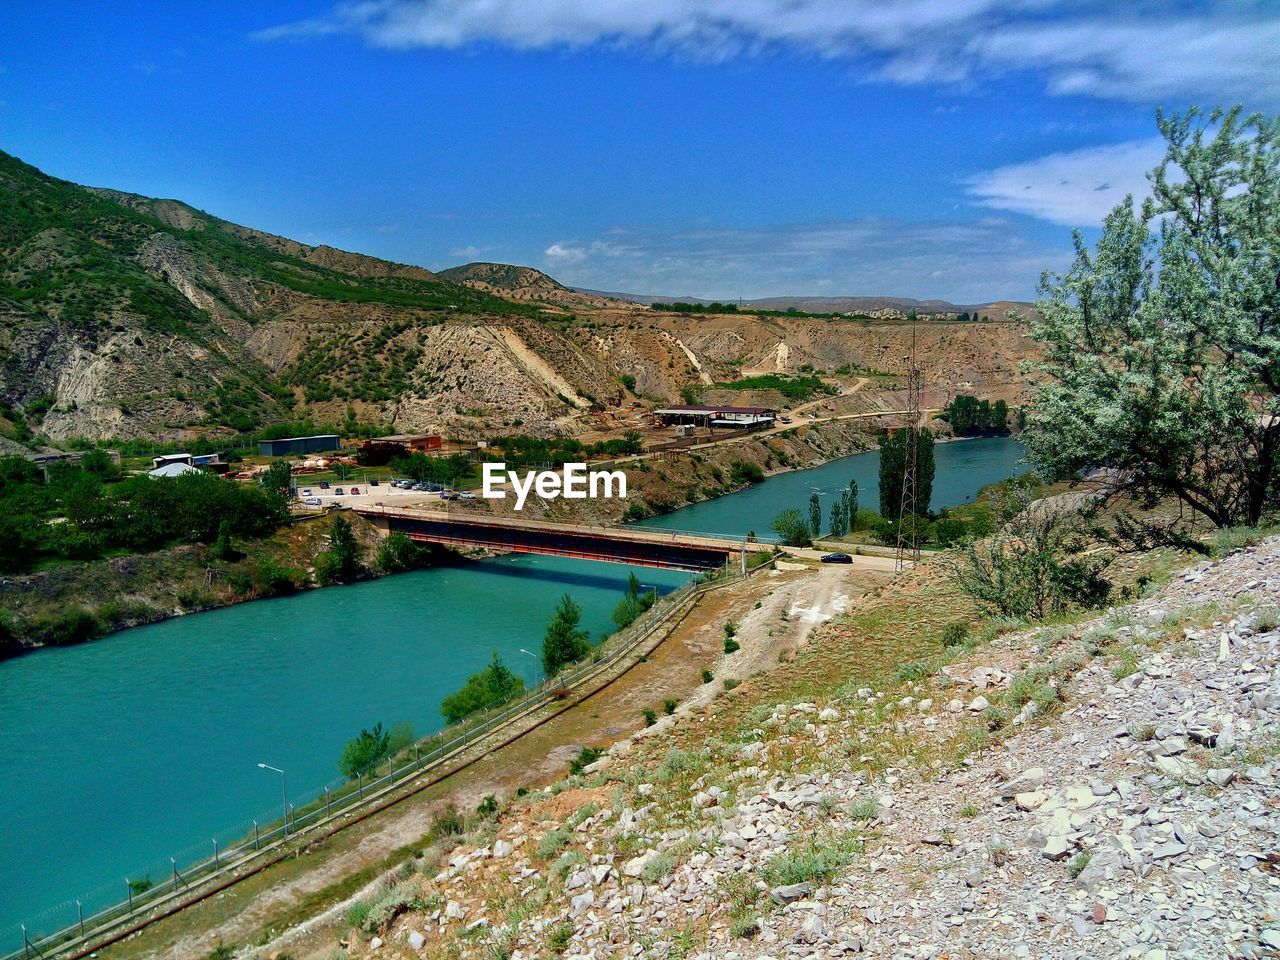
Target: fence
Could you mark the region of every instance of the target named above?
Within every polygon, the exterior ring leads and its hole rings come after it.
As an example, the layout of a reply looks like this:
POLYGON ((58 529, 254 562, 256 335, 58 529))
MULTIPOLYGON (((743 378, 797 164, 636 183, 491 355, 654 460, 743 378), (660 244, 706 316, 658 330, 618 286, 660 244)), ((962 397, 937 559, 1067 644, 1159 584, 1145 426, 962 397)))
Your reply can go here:
POLYGON ((280 810, 261 814, 219 832, 206 846, 197 845, 145 866, 113 887, 102 887, 27 919, 33 925, 47 921, 58 926, 43 934, 23 923, 0 932, 0 942, 16 942, 19 948, 0 955, 0 960, 49 956, 90 944, 149 909, 181 905, 183 898, 232 878, 237 872, 254 866, 256 860, 278 852, 289 838, 333 824, 433 767, 439 766, 497 729, 567 695, 569 691, 619 661, 704 591, 740 580, 771 561, 764 561, 741 571, 728 564, 716 575, 695 580, 659 598, 652 607, 628 626, 609 637, 589 661, 545 680, 517 701, 469 719, 414 744, 391 760, 388 773, 369 781, 335 781, 285 802, 280 810), (108 904, 95 909, 93 903, 108 904), (84 904, 91 904, 86 916, 84 904))

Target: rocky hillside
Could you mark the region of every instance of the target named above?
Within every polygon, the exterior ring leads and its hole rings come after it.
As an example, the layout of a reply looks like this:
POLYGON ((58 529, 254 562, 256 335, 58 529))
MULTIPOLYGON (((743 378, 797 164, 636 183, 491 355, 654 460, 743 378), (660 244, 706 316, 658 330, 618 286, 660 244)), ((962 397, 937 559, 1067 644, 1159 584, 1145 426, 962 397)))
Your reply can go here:
MULTIPOLYGON (((716 958, 848 957, 911 958, 1264 958, 1280 950, 1279 856, 1280 692, 1280 539, 1184 571, 1146 599, 1082 622, 1002 633, 998 625, 944 649, 944 626, 967 618, 926 566, 820 628, 795 659, 725 692, 659 720, 568 779, 515 800, 461 845, 438 847, 362 894, 335 935, 350 958, 604 956, 716 958)), ((716 678, 732 676, 740 660, 773 641, 760 604, 738 624, 742 649, 715 665, 716 678)))
MULTIPOLYGON (((747 372, 795 372, 809 366, 848 380, 868 368, 893 374, 902 370, 904 326, 894 322, 662 313, 632 304, 571 291, 539 271, 502 264, 470 264, 438 274, 324 246, 310 246, 218 219, 175 200, 159 200, 57 180, 0 152, 0 437, 187 439, 196 434, 224 436, 286 421, 384 424, 399 430, 437 430, 468 438, 513 430, 543 434, 592 432, 639 395, 652 403, 679 400, 689 388, 734 381, 747 372)), ((1032 351, 1018 323, 973 324, 931 321, 921 327, 926 368, 940 390, 966 389, 1015 399, 1024 383, 1018 364, 1032 351)))

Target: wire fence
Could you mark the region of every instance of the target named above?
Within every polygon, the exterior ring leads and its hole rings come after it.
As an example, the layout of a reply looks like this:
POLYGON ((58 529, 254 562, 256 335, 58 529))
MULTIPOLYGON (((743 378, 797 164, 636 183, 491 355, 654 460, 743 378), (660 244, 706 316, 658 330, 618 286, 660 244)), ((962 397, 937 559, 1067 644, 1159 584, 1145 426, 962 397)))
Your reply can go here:
POLYGON ((748 564, 729 563, 718 572, 704 575, 662 596, 632 623, 609 637, 589 660, 545 680, 517 700, 469 718, 409 746, 387 762, 387 772, 366 780, 334 780, 323 786, 285 799, 280 808, 268 809, 216 833, 205 843, 198 843, 141 866, 117 883, 104 885, 27 918, 26 922, 0 930, 0 943, 17 947, 0 955, 0 960, 49 956, 89 944, 148 909, 180 904, 183 899, 253 866, 301 832, 319 830, 353 816, 360 808, 446 761, 498 729, 554 701, 566 698, 573 688, 617 663, 702 592, 740 580, 771 562, 771 557, 748 564))

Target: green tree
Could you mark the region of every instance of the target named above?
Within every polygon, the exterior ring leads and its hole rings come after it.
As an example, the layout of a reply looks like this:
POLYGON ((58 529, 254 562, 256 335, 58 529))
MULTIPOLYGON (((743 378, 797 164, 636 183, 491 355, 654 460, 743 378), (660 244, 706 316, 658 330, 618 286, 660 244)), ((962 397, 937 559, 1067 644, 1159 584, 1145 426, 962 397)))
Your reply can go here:
POLYGON ((349 779, 353 780, 369 774, 389 755, 391 738, 389 733, 384 730, 381 723, 377 723, 371 730, 362 730, 360 734, 346 744, 340 756, 339 763, 340 772, 349 779))
POLYGON ((525 689, 524 681, 505 666, 495 650, 489 664, 479 673, 471 675, 463 687, 443 700, 440 711, 448 723, 454 723, 475 712, 503 704, 522 695, 525 689))
POLYGON ((846 521, 844 512, 845 508, 845 501, 841 498, 837 498, 832 502, 830 513, 830 532, 833 537, 839 537, 844 535, 847 531, 846 521))
POLYGON ((292 478, 290 461, 282 460, 276 460, 271 463, 262 477, 261 485, 267 493, 282 503, 287 502, 290 497, 292 478))
POLYGON ((990 419, 987 425, 988 432, 995 434, 1004 434, 1009 432, 1009 413, 1007 401, 998 398, 992 405, 990 419))
POLYGON ((336 479, 341 482, 345 482, 354 473, 354 468, 349 464, 342 461, 336 461, 332 463, 330 468, 336 479))
POLYGON ((579 627, 583 610, 566 593, 558 603, 544 636, 542 647, 542 663, 546 677, 551 677, 563 667, 583 659, 591 650, 587 631, 579 627))
POLYGON ((1095 467, 1109 468, 1108 493, 1150 504, 1171 496, 1217 525, 1256 524, 1277 495, 1277 469, 1280 464, 1280 196, 1280 118, 1243 117, 1239 108, 1156 117, 1167 146, 1164 161, 1151 173, 1152 196, 1137 213, 1130 197, 1108 215, 1094 251, 1076 234, 1074 262, 1064 275, 1044 277, 1031 333, 1042 345, 1037 394, 1024 434, 1033 461, 1055 479, 1074 478, 1095 467))
POLYGON ((361 569, 359 544, 356 540, 349 521, 345 517, 335 516, 330 531, 330 545, 318 558, 316 564, 316 578, 323 585, 349 582, 357 577, 361 569))
POLYGON ((426 551, 411 539, 402 531, 396 530, 389 533, 380 543, 374 560, 374 565, 378 571, 386 574, 406 571, 415 569, 423 564, 423 557, 426 551))
POLYGON ((657 600, 657 590, 644 591, 638 578, 633 572, 628 574, 628 585, 623 597, 613 611, 611 617, 615 625, 621 630, 632 623, 643 613, 650 609, 657 600))
POLYGON ((791 546, 810 546, 812 542, 811 530, 808 522, 800 510, 793 508, 788 508, 779 513, 770 524, 770 528, 778 535, 783 544, 791 546))
MULTIPOLYGON (((887 520, 897 520, 902 512, 902 489, 908 438, 912 432, 902 427, 886 436, 881 446, 879 472, 880 514, 887 520)), ((935 471, 934 440, 931 430, 924 428, 917 432, 916 514, 923 516, 928 511, 935 471)))
POLYGON ((859 487, 856 479, 851 478, 847 488, 843 495, 844 511, 847 521, 847 530, 851 532, 857 528, 857 522, 859 507, 859 487))
POLYGON ((822 528, 822 517, 821 504, 819 495, 816 491, 811 493, 809 501, 809 524, 812 536, 815 539, 821 536, 822 528))

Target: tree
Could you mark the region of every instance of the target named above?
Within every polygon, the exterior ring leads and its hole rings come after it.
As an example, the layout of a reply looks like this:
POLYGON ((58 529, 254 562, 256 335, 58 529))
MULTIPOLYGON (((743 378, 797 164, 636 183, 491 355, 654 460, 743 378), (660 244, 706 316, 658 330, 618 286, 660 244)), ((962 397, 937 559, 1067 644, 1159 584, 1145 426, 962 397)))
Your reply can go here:
POLYGON ((337 516, 333 520, 330 532, 330 545, 318 558, 316 564, 316 578, 323 585, 349 582, 359 574, 361 568, 359 544, 356 540, 349 521, 345 517, 337 516))
POLYGON ((815 539, 821 536, 821 532, 822 526, 821 522, 822 516, 820 498, 818 492, 813 492, 810 497, 809 504, 809 523, 812 535, 815 539))
POLYGON ((1004 434, 1009 432, 1009 425, 1008 420, 1009 414, 1007 401, 998 398, 992 405, 990 418, 986 426, 987 432, 994 434, 1004 434))
POLYGON ((845 502, 843 498, 837 498, 832 502, 830 512, 830 532, 833 537, 839 537, 844 535, 847 531, 847 526, 845 516, 845 502))
POLYGON ((587 631, 579 627, 583 610, 566 593, 558 603, 544 636, 542 647, 542 663, 546 677, 551 677, 563 667, 583 659, 591 650, 587 631))
POLYGON ((1095 607, 1106 601, 1111 584, 1103 575, 1109 559, 1092 549, 1094 529, 1075 504, 1063 499, 1034 501, 1029 488, 1015 483, 1009 492, 998 497, 995 505, 997 525, 992 535, 983 540, 969 538, 944 560, 953 584, 980 605, 1003 616, 1041 618, 1075 607, 1095 607))
POLYGON ((1064 275, 1045 275, 1031 333, 1043 345, 1037 396, 1024 433, 1032 459, 1053 479, 1074 479, 1095 468, 1108 468, 1108 496, 1126 495, 1147 506, 1170 496, 1218 526, 1256 523, 1276 497, 1280 447, 1280 192, 1280 118, 1243 117, 1239 108, 1156 117, 1166 144, 1165 159, 1150 175, 1153 196, 1136 213, 1130 197, 1106 217, 1101 238, 1092 252, 1077 232, 1074 262, 1064 275))
POLYGON ((859 495, 859 487, 856 479, 851 478, 848 485, 842 496, 847 529, 850 533, 857 528, 859 505, 858 499, 859 495))
POLYGON ((385 574, 401 572, 414 569, 423 564, 423 557, 426 551, 401 531, 396 530, 389 533, 379 545, 374 561, 374 566, 381 572, 385 574))
POLYGON ((334 461, 330 468, 336 479, 341 482, 345 482, 354 473, 354 468, 349 464, 343 461, 334 461))
POLYGON ((443 700, 441 706, 441 712, 448 723, 455 723, 472 713, 503 704, 522 695, 525 689, 524 681, 505 666, 495 650, 489 664, 479 673, 471 675, 463 687, 443 700))
POLYGON ((770 528, 777 533, 783 544, 790 546, 810 546, 812 542, 810 526, 799 509, 789 508, 779 513, 770 524, 770 528))
POLYGON ((391 735, 384 730, 381 723, 377 723, 371 730, 362 730, 359 736, 348 742, 340 755, 339 768, 342 774, 352 780, 362 777, 373 771, 390 753, 391 735))
POLYGON ((291 467, 289 462, 285 460, 277 460, 272 462, 262 477, 261 485, 266 492, 282 503, 287 502, 290 496, 291 488, 291 467))
POLYGON ((657 590, 652 590, 645 592, 637 576, 633 572, 628 574, 628 587, 622 599, 612 613, 611 618, 618 628, 622 629, 634 622, 640 615, 650 609, 657 600, 657 590))
MULTIPOLYGON (((880 515, 887 520, 896 520, 901 516, 903 479, 908 437, 912 431, 902 428, 888 434, 881 446, 879 472, 880 515)), ((930 503, 935 470, 933 433, 926 428, 917 432, 916 515, 926 515, 930 503)))

